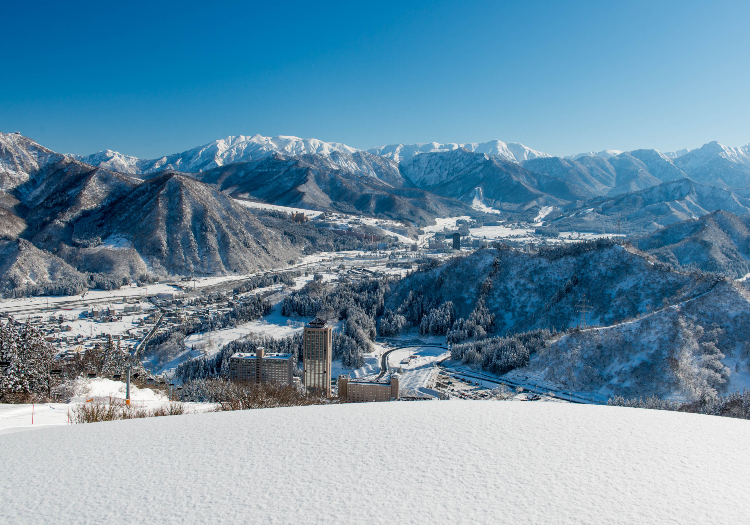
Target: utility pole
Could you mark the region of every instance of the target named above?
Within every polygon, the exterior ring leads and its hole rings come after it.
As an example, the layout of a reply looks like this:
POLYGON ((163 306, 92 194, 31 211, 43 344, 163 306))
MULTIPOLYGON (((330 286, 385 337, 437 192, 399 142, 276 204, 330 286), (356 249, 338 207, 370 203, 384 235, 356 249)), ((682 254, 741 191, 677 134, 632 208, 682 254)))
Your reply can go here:
POLYGON ((576 305, 578 312, 581 316, 580 326, 585 329, 587 325, 586 322, 586 315, 594 309, 591 307, 586 299, 586 295, 584 293, 582 300, 576 305))
POLYGON ((131 371, 131 365, 129 362, 127 367, 126 384, 126 405, 130 406, 130 393, 131 371))

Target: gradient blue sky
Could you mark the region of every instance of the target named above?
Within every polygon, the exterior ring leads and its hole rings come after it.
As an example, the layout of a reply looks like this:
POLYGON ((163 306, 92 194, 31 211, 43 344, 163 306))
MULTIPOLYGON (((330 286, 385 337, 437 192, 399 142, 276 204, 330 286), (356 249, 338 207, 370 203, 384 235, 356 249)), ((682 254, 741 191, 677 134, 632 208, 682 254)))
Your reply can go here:
POLYGON ((85 154, 108 148, 144 158, 177 152, 230 135, 298 135, 367 148, 387 143, 513 141, 556 155, 611 148, 627 150, 649 146, 663 151, 698 146, 713 139, 733 147, 750 143, 750 2, 609 2, 509 2, 459 1, 427 2, 202 2, 5 2, 2 10, 0 104, 0 131, 18 131, 57 151, 85 154))

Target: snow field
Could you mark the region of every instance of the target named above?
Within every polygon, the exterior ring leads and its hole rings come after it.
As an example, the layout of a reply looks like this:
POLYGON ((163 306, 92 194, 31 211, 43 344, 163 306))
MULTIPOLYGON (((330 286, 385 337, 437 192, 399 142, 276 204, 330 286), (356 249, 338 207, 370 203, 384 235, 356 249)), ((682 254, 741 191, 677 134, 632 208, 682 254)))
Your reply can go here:
POLYGON ((46 309, 48 303, 51 308, 56 306, 63 307, 62 302, 66 307, 75 302, 79 309, 83 303, 100 305, 104 303, 117 303, 118 299, 131 298, 141 298, 163 292, 170 293, 180 290, 176 287, 166 284, 151 284, 143 287, 129 286, 109 291, 95 290, 87 291, 82 301, 80 295, 70 296, 45 296, 11 299, 0 299, 0 313, 12 313, 26 309, 46 309))
POLYGON ((746 474, 750 466, 750 426, 747 421, 680 413, 556 403, 518 403, 467 401, 438 401, 333 405, 199 414, 70 426, 0 436, 0 455, 5 475, 0 478, 4 519, 8 523, 142 523, 145 516, 157 516, 160 523, 557 523, 745 523, 748 519, 746 474), (69 494, 61 505, 60 494, 69 494))
POLYGON ((433 365, 439 360, 448 356, 448 352, 439 348, 423 347, 425 348, 409 348, 392 352, 388 357, 388 365, 394 373, 400 368, 404 371, 400 373, 399 382, 399 388, 403 390, 412 390, 422 394, 433 395, 434 392, 426 391, 430 386, 438 372, 433 365), (416 356, 407 364, 401 364, 401 361, 410 356, 416 356))
MULTIPOLYGON (((0 404, 0 434, 11 433, 24 430, 33 430, 48 426, 69 425, 69 415, 73 417, 73 408, 77 405, 93 399, 103 400, 106 404, 110 398, 124 400, 126 391, 125 382, 112 380, 104 378, 88 379, 82 379, 76 381, 76 393, 69 403, 13 404, 0 404)), ((131 404, 136 407, 152 409, 159 407, 169 402, 167 397, 158 391, 147 388, 139 388, 131 383, 131 404)), ((194 411, 205 411, 210 409, 215 405, 200 403, 188 403, 188 409, 194 411)))

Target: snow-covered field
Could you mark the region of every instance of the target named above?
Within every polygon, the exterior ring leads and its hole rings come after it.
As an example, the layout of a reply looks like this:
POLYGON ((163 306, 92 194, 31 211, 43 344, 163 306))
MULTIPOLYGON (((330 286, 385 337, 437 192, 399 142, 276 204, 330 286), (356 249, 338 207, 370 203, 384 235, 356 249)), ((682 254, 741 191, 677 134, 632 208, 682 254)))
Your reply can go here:
POLYGON ((435 365, 437 361, 450 355, 448 351, 440 348, 428 347, 412 348, 397 350, 388 355, 388 365, 392 371, 400 369, 399 387, 403 390, 409 390, 428 395, 435 394, 429 389, 438 371, 435 365), (408 360, 407 364, 402 362, 408 360))
MULTIPOLYGON (((28 404, 0 404, 0 434, 10 433, 22 430, 28 430, 48 426, 69 425, 69 416, 76 405, 95 398, 110 398, 125 399, 126 386, 124 382, 101 378, 94 379, 79 379, 76 384, 76 394, 70 403, 45 403, 32 405, 28 404)), ((146 408, 156 408, 168 402, 167 397, 157 391, 147 388, 138 389, 135 385, 131 385, 131 405, 146 408)))
POLYGON ((66 307, 74 303, 80 304, 87 303, 117 303, 123 299, 141 298, 163 292, 171 293, 179 290, 175 287, 167 284, 152 284, 144 287, 128 286, 115 290, 106 291, 98 290, 87 291, 82 301, 81 295, 71 296, 45 296, 0 300, 0 313, 13 313, 22 311, 26 309, 40 309, 60 307, 66 307))
POLYGON ((218 352, 220 348, 232 341, 245 338, 252 334, 269 336, 278 339, 304 331, 305 320, 293 320, 282 316, 280 312, 282 304, 278 303, 271 314, 263 318, 242 324, 236 327, 201 333, 192 334, 185 339, 185 345, 188 349, 197 350, 210 354, 218 352))
POLYGON ((731 524, 748 523, 747 473, 750 469, 750 422, 682 413, 556 403, 520 403, 481 401, 434 401, 334 405, 213 413, 58 427, 0 436, 2 519, 5 523, 144 523, 144 519, 161 523, 416 523, 629 523, 731 524))
POLYGON ((479 228, 471 228, 470 232, 472 236, 477 238, 498 239, 507 238, 517 236, 525 238, 530 237, 535 230, 527 228, 515 228, 507 226, 484 226, 479 228))

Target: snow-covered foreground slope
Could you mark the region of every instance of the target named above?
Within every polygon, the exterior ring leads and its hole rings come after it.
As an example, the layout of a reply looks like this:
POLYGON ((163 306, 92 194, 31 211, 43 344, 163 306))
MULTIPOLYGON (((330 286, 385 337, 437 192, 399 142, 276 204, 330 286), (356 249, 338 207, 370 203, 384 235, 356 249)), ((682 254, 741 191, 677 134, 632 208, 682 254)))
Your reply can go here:
POLYGON ((750 422, 682 413, 551 403, 516 403, 477 401, 436 401, 302 407, 189 415, 55 428, 0 436, 0 460, 4 466, 0 482, 5 523, 138 523, 158 517, 158 523, 666 523, 742 523, 748 521, 746 475, 750 467, 750 422))

